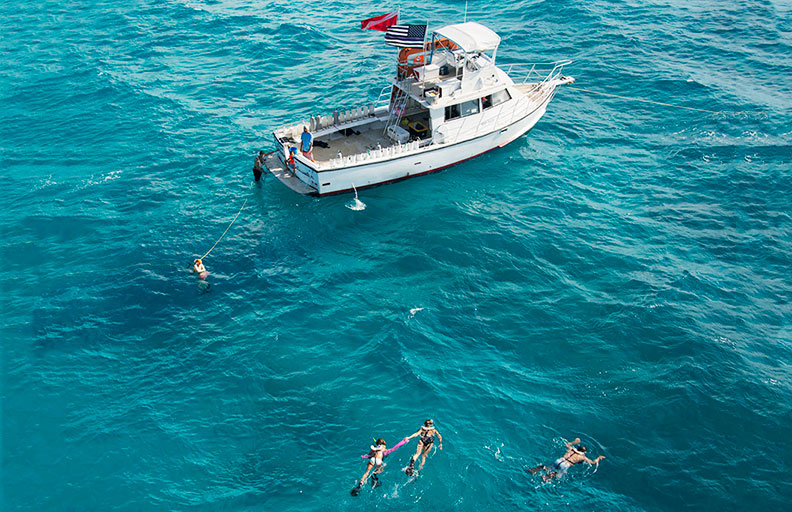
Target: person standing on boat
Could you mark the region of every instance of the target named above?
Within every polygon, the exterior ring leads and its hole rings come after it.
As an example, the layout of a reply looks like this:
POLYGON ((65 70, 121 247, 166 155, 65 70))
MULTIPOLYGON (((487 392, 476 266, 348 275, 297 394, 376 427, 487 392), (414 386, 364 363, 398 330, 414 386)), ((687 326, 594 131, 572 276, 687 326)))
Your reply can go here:
POLYGON ((405 471, 409 477, 421 472, 425 462, 427 454, 434 442, 435 435, 439 440, 439 450, 443 449, 442 442, 443 444, 442 435, 434 428, 433 419, 427 419, 417 432, 404 439, 407 440, 420 436, 417 449, 405 471), (421 458, 421 463, 417 472, 413 466, 420 454, 421 458))
POLYGON ((257 183, 260 179, 263 172, 263 166, 265 158, 265 153, 262 149, 254 160, 254 166, 253 168, 254 178, 257 183))
POLYGON ((536 474, 542 471, 546 471, 542 477, 545 482, 561 478, 571 466, 585 462, 591 465, 598 465, 599 461, 606 458, 601 455, 593 460, 589 459, 585 454, 587 450, 585 446, 579 444, 581 440, 577 438, 573 441, 566 443, 567 452, 550 466, 541 465, 526 470, 532 474, 536 474))
POLYGON ((290 147, 289 152, 289 156, 286 161, 286 166, 287 174, 286 172, 287 177, 289 176, 288 172, 290 171, 292 175, 296 175, 296 164, 295 160, 296 152, 297 151, 296 147, 290 147))
POLYGON ((304 130, 301 136, 301 146, 300 148, 303 156, 313 161, 314 159, 312 152, 313 144, 313 135, 309 131, 307 126, 304 126, 304 130))

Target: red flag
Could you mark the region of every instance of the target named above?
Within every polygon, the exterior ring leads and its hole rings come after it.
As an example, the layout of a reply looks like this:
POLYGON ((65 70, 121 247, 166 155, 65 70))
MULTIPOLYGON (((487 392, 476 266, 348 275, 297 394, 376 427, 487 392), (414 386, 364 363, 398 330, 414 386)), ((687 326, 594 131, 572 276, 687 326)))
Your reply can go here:
POLYGON ((397 24, 398 11, 393 12, 363 20, 361 23, 361 30, 370 29, 382 31, 387 31, 388 27, 397 24))

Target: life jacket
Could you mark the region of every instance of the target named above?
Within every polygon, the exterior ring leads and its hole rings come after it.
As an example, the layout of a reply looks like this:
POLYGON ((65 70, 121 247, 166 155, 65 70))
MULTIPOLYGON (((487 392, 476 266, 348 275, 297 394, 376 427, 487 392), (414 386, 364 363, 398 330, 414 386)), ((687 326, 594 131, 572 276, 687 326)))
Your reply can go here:
MULTIPOLYGON (((399 53, 398 58, 397 74, 401 77, 417 76, 415 69, 425 65, 426 57, 426 53, 432 51, 432 42, 428 40, 423 48, 402 48, 399 53)), ((459 47, 448 39, 443 38, 434 40, 434 49, 447 48, 452 50, 459 47)))

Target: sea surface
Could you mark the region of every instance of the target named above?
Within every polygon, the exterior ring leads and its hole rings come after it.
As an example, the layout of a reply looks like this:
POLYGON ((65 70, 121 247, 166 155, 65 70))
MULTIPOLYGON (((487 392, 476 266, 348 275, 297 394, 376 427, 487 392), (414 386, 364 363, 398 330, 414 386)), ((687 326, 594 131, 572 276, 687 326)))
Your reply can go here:
POLYGON ((2 367, 2 511, 321 511, 369 510, 418 511, 563 510, 674 511, 789 510, 792 488, 792 7, 789 1, 469 1, 466 16, 496 30, 503 37, 497 60, 504 65, 574 60, 564 71, 578 81, 560 91, 532 132, 499 150, 435 174, 359 192, 366 209, 351 210, 349 195, 318 199, 298 196, 269 176, 251 188, 253 154, 272 147, 270 131, 281 124, 374 100, 393 70, 395 51, 383 44, 381 32, 360 30, 359 20, 401 7, 401 21, 439 26, 464 20, 464 1, 340 2, 134 0, 0 2, 0 140, 2 367), (432 452, 419 479, 407 479, 403 471, 416 440, 389 456, 382 486, 353 497, 348 493, 366 467, 361 458, 376 435, 394 444, 432 417, 444 439, 444 450, 432 452), (576 436, 603 460, 597 468, 574 467, 561 481, 547 485, 525 469, 555 460, 576 436), (214 244, 244 204, 237 220, 207 258, 210 288, 203 289, 187 267, 214 244), (712 111, 695 111, 592 94, 588 90, 712 111))

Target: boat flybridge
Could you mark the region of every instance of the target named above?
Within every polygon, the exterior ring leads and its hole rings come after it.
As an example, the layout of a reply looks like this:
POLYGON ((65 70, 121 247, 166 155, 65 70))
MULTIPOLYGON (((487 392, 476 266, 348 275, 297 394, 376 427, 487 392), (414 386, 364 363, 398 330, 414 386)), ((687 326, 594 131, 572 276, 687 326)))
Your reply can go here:
POLYGON ((474 21, 446 26, 434 32, 423 48, 404 48, 400 50, 396 74, 382 91, 376 102, 345 111, 313 117, 293 125, 281 127, 273 132, 278 149, 269 154, 265 162, 267 169, 282 182, 299 193, 319 196, 340 193, 400 180, 440 170, 510 143, 530 130, 543 115, 558 86, 572 83, 574 78, 562 76, 562 68, 570 61, 558 62, 545 76, 532 67, 518 84, 508 74, 494 64, 500 38, 495 32, 474 21), (314 136, 313 161, 297 151, 294 174, 285 164, 291 147, 298 146, 305 126, 314 136))

